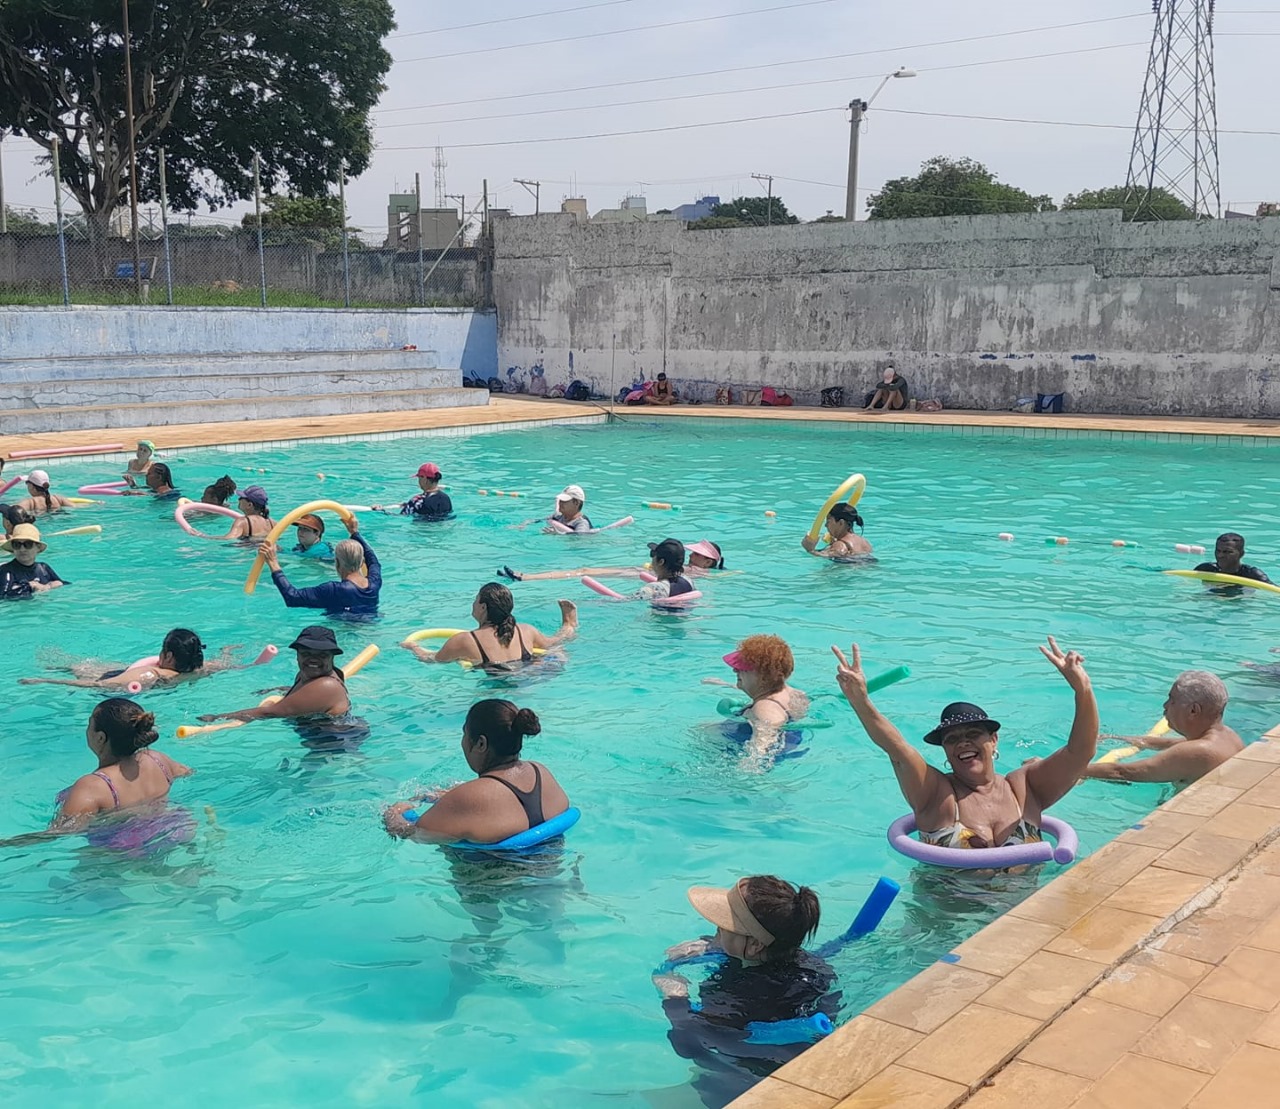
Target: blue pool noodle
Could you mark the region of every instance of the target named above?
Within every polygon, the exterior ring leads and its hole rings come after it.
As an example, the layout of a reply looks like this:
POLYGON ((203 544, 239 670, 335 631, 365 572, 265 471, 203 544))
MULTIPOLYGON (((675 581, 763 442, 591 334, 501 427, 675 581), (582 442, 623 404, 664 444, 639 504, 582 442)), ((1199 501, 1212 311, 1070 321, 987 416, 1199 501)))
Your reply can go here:
POLYGON ((848 943, 872 932, 881 922, 900 891, 900 885, 891 879, 881 876, 846 932, 836 939, 824 944, 816 953, 822 957, 828 957, 835 954, 848 943))
POLYGON ((807 1042, 812 1043, 830 1034, 834 1026, 826 1014, 820 1012, 808 1017, 767 1022, 759 1021, 748 1022, 746 1029, 748 1033, 745 1043, 752 1044, 786 1045, 807 1042))

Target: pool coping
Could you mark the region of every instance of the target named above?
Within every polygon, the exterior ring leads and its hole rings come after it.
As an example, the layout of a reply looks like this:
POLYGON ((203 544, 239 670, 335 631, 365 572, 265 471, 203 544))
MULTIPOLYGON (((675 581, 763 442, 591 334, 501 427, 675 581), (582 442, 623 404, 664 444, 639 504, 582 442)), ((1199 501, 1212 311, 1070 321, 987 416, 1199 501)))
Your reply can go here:
POLYGON ((1268 1066, 1280 1062, 1280 841, 1280 725, 1013 908, 730 1104, 733 1109, 858 1109, 900 1105, 918 1109, 1001 1109, 1030 1103, 1057 1106, 1137 1103, 1089 1096, 1096 1085, 1110 1097, 1165 1080, 1189 1091, 1181 1101, 1171 1092, 1148 1104, 1187 1106, 1206 1083, 1226 1082, 1207 1105, 1249 1105, 1230 1060, 1245 1051, 1244 1067, 1265 1051, 1268 1066), (1220 1008, 1275 1012, 1267 1038, 1242 1026, 1208 1069, 1199 1057, 1161 1056, 1186 1049, 1186 1018, 1174 1009, 1183 999, 1220 1008), (1231 960, 1267 959, 1271 971, 1242 986, 1231 960), (1270 929, 1258 950, 1246 945, 1261 929, 1270 929))
POLYGON ((43 457, 41 463, 66 458, 113 459, 132 453, 127 446, 141 438, 155 439, 161 451, 199 447, 245 448, 287 446, 306 441, 326 443, 444 435, 461 435, 564 423, 598 423, 613 416, 622 421, 728 419, 856 424, 859 430, 893 434, 927 433, 972 436, 1014 436, 1051 439, 1091 438, 1109 440, 1280 446, 1280 420, 1056 414, 1050 415, 958 410, 935 413, 906 412, 882 414, 847 408, 774 408, 702 405, 623 407, 597 402, 575 402, 522 395, 494 394, 486 405, 382 413, 0 435, 0 458, 15 450, 86 447, 105 442, 125 443, 125 450, 90 454, 55 454, 43 457))

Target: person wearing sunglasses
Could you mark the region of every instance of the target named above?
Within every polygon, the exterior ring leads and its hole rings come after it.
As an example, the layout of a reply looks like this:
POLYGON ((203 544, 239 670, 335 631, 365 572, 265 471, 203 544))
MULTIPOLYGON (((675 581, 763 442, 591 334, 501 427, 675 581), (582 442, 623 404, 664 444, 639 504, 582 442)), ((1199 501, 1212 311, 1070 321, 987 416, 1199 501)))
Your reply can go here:
POLYGON ((47 550, 47 543, 43 542, 38 527, 29 523, 21 523, 14 527, 10 536, 0 546, 0 551, 11 553, 14 558, 0 566, 0 597, 7 599, 16 599, 57 588, 67 583, 46 563, 37 561, 37 556, 47 550))

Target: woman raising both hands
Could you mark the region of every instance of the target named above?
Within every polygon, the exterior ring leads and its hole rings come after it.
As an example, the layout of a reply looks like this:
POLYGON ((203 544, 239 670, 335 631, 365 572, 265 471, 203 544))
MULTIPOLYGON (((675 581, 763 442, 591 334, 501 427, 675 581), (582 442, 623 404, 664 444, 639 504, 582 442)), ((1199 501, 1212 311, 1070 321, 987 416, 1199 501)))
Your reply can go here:
POLYGON ((939 846, 976 849, 1040 841, 1040 814, 1061 799, 1080 778, 1095 754, 1099 728, 1098 709, 1082 656, 1074 651, 1063 652, 1051 635, 1040 651, 1063 676, 1075 694, 1074 718, 1068 741, 1052 755, 1003 775, 994 770, 1000 725, 975 704, 958 701, 943 708, 939 724, 924 737, 925 742, 943 747, 950 773, 935 769, 870 702, 858 646, 852 645, 852 663, 835 647, 838 684, 871 740, 889 756, 901 790, 912 809, 921 841, 939 846))

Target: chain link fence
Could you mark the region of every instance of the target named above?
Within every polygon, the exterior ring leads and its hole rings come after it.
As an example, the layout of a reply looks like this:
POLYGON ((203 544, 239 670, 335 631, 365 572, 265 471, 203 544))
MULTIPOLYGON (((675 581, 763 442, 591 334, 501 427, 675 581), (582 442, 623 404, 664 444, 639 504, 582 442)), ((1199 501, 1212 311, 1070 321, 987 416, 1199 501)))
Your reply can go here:
MULTIPOLYGON (((94 230, 78 210, 69 210, 64 208, 6 208, 0 226, 0 305, 123 304, 271 307, 480 307, 487 303, 489 253, 482 233, 476 245, 466 245, 466 230, 477 213, 465 213, 451 243, 428 246, 432 236, 401 231, 349 226, 344 217, 325 227, 282 226, 251 213, 240 221, 170 214, 160 205, 140 208, 136 256, 128 208, 114 214, 106 231, 94 230)), ((333 209, 345 217, 339 198, 332 198, 333 209)))

